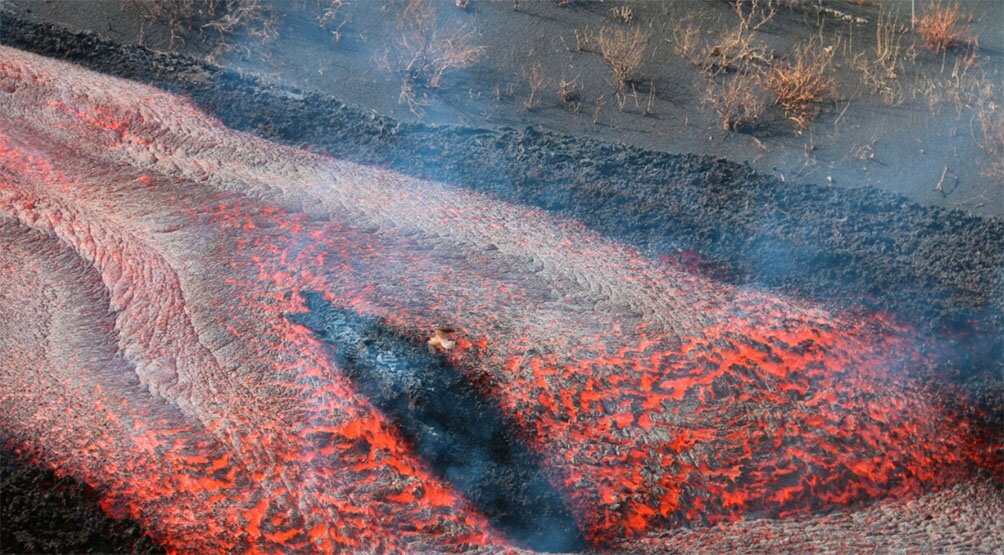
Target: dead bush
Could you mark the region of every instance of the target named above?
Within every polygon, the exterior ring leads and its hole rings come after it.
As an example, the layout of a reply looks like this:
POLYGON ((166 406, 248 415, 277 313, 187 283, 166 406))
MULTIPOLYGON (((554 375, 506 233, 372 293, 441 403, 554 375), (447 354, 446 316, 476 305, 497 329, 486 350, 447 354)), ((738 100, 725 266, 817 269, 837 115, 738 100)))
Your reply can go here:
POLYGON ((576 52, 585 52, 591 50, 596 41, 596 35, 594 31, 588 27, 583 29, 574 31, 576 46, 576 52))
POLYGON ((276 18, 266 6, 264 0, 209 0, 208 13, 218 13, 219 15, 204 25, 204 27, 213 29, 225 36, 243 30, 256 39, 265 41, 274 39, 277 35, 276 24, 276 18))
POLYGON ((323 28, 330 32, 335 42, 339 42, 341 38, 341 31, 348 21, 344 17, 340 17, 340 12, 349 2, 349 0, 327 0, 323 10, 317 18, 318 24, 323 28))
POLYGON ((700 29, 690 21, 687 21, 673 28, 673 37, 672 41, 675 45, 677 53, 686 60, 696 67, 701 67, 703 63, 700 40, 700 29))
POLYGON ((984 110, 979 113, 979 121, 982 135, 978 143, 981 149, 985 152, 986 156, 984 163, 984 172, 988 175, 999 178, 1004 178, 1004 111, 998 106, 991 110, 984 110))
POLYGON ((962 23, 963 16, 957 3, 943 3, 939 0, 932 3, 924 13, 916 20, 915 30, 925 46, 936 53, 940 53, 950 48, 958 48, 964 50, 971 50, 976 40, 970 36, 968 30, 962 23))
POLYGON ((626 6, 622 6, 611 8, 611 13, 614 18, 619 21, 626 24, 630 22, 633 18, 633 12, 630 7, 625 5, 626 6))
POLYGON ((765 86, 773 96, 773 102, 784 111, 786 117, 800 129, 804 128, 817 114, 820 106, 831 94, 833 82, 830 72, 834 49, 821 47, 820 43, 812 41, 796 51, 791 59, 771 67, 766 74, 765 86))
POLYGON ((540 94, 546 86, 546 81, 543 69, 540 64, 536 64, 528 71, 524 68, 523 74, 528 86, 528 97, 522 104, 523 108, 528 111, 531 110, 539 104, 540 100, 540 94))
POLYGON ((601 57, 611 68, 619 88, 622 88, 633 79, 645 56, 650 33, 635 27, 628 29, 605 27, 595 37, 595 44, 601 57))
POLYGON ((979 100, 975 108, 975 113, 979 128, 977 143, 986 155, 982 165, 984 173, 989 176, 1004 179, 1004 95, 999 90, 995 93, 993 85, 985 82, 979 100))
POLYGON ((854 61, 855 67, 860 71, 861 81, 873 94, 879 94, 887 105, 896 105, 903 101, 903 87, 898 81, 903 69, 903 60, 901 42, 901 36, 897 31, 895 17, 890 15, 888 10, 880 9, 876 25, 876 36, 874 52, 874 56, 870 57, 864 53, 859 54, 854 61))
POLYGON ((145 42, 147 28, 156 24, 164 27, 167 33, 167 47, 172 49, 177 41, 184 41, 186 37, 203 39, 202 32, 210 29, 219 33, 220 39, 213 54, 230 48, 229 39, 235 34, 243 32, 254 38, 261 40, 272 40, 277 34, 275 16, 262 0, 131 0, 146 22, 141 28, 140 42, 145 42))
POLYGON ((759 123, 767 108, 766 93, 763 88, 761 77, 755 73, 742 73, 723 79, 709 78, 702 99, 704 103, 710 105, 716 112, 723 129, 729 131, 750 131, 759 123))
POLYGON ((774 3, 770 1, 762 3, 754 0, 748 3, 736 0, 732 6, 738 18, 737 25, 721 33, 715 40, 704 42, 697 27, 690 23, 683 24, 674 30, 674 40, 678 52, 693 65, 703 71, 714 75, 742 70, 746 64, 766 64, 770 62, 771 53, 757 41, 756 32, 774 18, 776 12, 774 3))
POLYGON ((426 0, 410 0, 397 16, 397 28, 400 34, 395 48, 387 54, 385 61, 386 68, 401 75, 411 84, 434 88, 441 87, 443 76, 451 71, 468 67, 475 63, 483 53, 484 47, 476 43, 476 34, 462 26, 439 25, 434 7, 426 0))
POLYGON ((563 78, 559 81, 558 90, 558 98, 563 107, 574 113, 578 113, 581 108, 580 89, 580 85, 577 78, 569 80, 563 78))

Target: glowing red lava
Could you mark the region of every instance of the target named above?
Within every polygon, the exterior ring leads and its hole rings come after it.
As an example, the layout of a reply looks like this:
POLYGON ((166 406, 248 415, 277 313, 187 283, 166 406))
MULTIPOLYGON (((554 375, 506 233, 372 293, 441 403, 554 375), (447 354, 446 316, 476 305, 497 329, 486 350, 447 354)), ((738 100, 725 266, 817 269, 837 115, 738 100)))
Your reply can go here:
MULTIPOLYGON (((973 424, 975 410, 949 388, 924 385, 930 365, 915 334, 880 317, 852 318, 776 295, 729 286, 644 257, 573 222, 457 189, 305 153, 228 130, 177 96, 0 46, 0 325, 0 352, 3 356, 0 427, 14 436, 13 447, 102 491, 105 510, 137 519, 156 540, 175 552, 245 551, 456 550, 509 543, 448 484, 433 475, 394 427, 327 358, 320 340, 284 316, 303 309, 297 291, 322 290, 333 305, 374 316, 423 345, 427 331, 444 324, 459 330, 450 361, 518 423, 592 546, 674 547, 703 545, 709 536, 677 534, 681 529, 765 518, 761 527, 708 528, 717 539, 767 533, 832 510, 863 510, 883 500, 904 514, 914 510, 896 500, 920 497, 920 506, 967 508, 983 502, 998 523, 1002 508, 982 475, 1002 476, 1001 439, 973 424), (951 494, 968 483, 981 495, 951 494), (932 502, 929 491, 950 487, 932 502)), ((884 537, 865 520, 835 527, 864 539, 884 537)))

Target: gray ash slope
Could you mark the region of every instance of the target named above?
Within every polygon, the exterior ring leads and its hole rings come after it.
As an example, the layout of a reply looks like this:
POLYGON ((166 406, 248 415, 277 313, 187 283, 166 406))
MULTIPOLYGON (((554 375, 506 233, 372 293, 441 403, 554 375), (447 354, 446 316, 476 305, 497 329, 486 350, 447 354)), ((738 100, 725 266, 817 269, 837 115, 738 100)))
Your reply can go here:
MULTIPOLYGON (((141 47, 120 45, 87 33, 73 33, 52 26, 29 23, 0 12, 0 43, 80 64, 88 68, 184 94, 228 126, 273 140, 327 152, 336 157, 392 168, 407 174, 438 180, 578 219, 601 233, 655 255, 695 251, 720 278, 823 301, 848 309, 885 310, 954 344, 945 365, 1000 419, 1004 346, 1004 222, 912 203, 903 197, 870 188, 848 190, 819 185, 783 183, 738 164, 707 157, 669 154, 527 129, 485 130, 403 123, 352 108, 325 95, 264 84, 254 78, 180 56, 160 54, 141 47)), ((45 509, 48 492, 66 488, 39 475, 24 482, 4 481, 4 506, 45 509)), ((136 539, 125 531, 102 532, 101 544, 85 546, 55 534, 47 551, 132 551, 136 539)), ((81 527, 93 530, 97 512, 80 510, 81 527)), ((76 499, 97 508, 83 493, 76 499)))

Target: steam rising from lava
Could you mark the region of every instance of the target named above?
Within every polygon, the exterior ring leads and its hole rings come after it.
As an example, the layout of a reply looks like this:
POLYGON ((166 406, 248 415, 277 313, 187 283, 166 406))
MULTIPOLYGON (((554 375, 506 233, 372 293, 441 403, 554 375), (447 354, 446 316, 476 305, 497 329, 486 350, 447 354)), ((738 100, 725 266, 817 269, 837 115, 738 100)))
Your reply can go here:
MULTIPOLYGON (((602 238, 575 222, 430 182, 305 153, 230 131, 178 96, 0 47, 0 278, 1 429, 13 447, 100 489, 106 511, 136 518, 154 537, 173 550, 453 550, 527 542, 476 497, 478 490, 448 480, 415 433, 411 413, 390 406, 359 377, 359 361, 344 358, 345 343, 306 328, 323 304, 305 306, 298 291, 316 291, 334 313, 359 318, 396 338, 364 351, 368 369, 393 352, 422 352, 428 331, 441 324, 458 329, 458 346, 435 364, 446 364, 497 410, 558 500, 591 546, 686 542, 666 531, 755 518, 808 520, 833 510, 856 510, 886 499, 905 514, 915 510, 894 501, 950 486, 931 506, 954 510, 989 501, 986 472, 1001 477, 1000 436, 979 427, 964 399, 916 379, 930 369, 914 333, 879 316, 856 320, 804 302, 714 282, 602 238), (980 495, 951 494, 970 483, 980 495)), ((868 519, 840 530, 880 545, 886 530, 871 528, 868 519)), ((987 521, 956 524, 975 538, 987 521)), ((713 532, 734 538, 750 532, 736 525, 713 532)), ((920 533, 903 537, 915 547, 933 539, 920 533)), ((991 506, 991 523, 1001 521, 999 502, 991 506)))

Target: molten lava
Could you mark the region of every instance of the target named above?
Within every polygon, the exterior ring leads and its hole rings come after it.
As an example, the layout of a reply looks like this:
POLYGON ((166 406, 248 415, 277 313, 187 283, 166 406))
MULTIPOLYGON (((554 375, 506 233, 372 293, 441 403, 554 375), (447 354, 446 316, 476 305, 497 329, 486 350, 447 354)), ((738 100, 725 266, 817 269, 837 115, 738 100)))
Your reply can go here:
MULTIPOLYGON (((770 535, 793 523, 826 527, 831 511, 969 511, 982 504, 999 523, 1002 508, 986 475, 1001 479, 1001 436, 976 425, 975 410, 947 386, 933 387, 923 338, 881 316, 850 317, 801 301, 715 282, 601 237, 572 221, 436 183, 309 154, 228 130, 180 97, 0 46, 0 333, 0 426, 17 450, 99 489, 107 512, 133 518, 170 551, 457 551, 486 546, 552 546, 516 536, 472 495, 463 477, 435 467, 407 410, 380 403, 362 375, 398 368, 390 355, 405 353, 429 367, 452 369, 494 406, 537 466, 531 473, 557 495, 587 544, 651 549, 723 544, 720 539, 770 535), (347 321, 369 321, 398 338, 381 351, 360 337, 345 341, 323 320, 308 328, 303 291, 315 291, 347 321), (428 354, 428 331, 445 322, 457 330, 455 348, 428 354)), ((889 531, 867 518, 832 526, 855 537, 852 546, 883 545, 889 531)), ((953 524, 973 536, 988 524, 977 519, 953 524)), ((922 546, 934 536, 905 535, 905 548, 922 546)))

